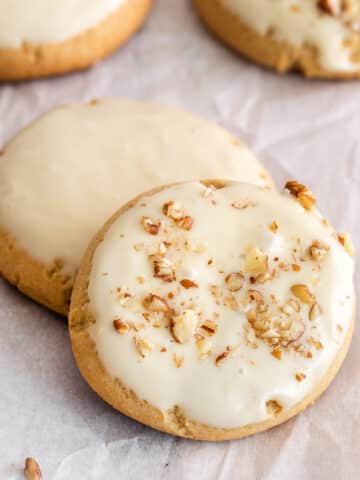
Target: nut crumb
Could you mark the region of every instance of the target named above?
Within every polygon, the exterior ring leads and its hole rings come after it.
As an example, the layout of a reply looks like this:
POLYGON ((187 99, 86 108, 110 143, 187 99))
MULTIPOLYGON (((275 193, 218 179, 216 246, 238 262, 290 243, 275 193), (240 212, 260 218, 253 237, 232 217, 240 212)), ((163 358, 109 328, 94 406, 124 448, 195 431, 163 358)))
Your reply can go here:
POLYGON ((181 368, 183 364, 184 360, 184 357, 178 356, 174 353, 173 356, 173 361, 176 367, 177 368, 181 368))
POLYGON ((212 344, 209 340, 202 338, 201 338, 196 341, 196 345, 198 350, 198 358, 202 360, 206 358, 211 354, 212 350, 212 344))
POLYGON ((273 415, 276 416, 280 414, 283 409, 282 405, 277 401, 275 400, 268 400, 266 403, 267 412, 269 415, 273 415))
POLYGON ((145 358, 146 355, 154 349, 154 345, 150 342, 146 340, 143 338, 136 336, 133 337, 133 342, 136 350, 141 357, 141 358, 145 358))
POLYGON ((223 362, 229 355, 233 347, 227 346, 225 351, 221 353, 215 358, 215 362, 216 366, 220 366, 223 362))
POLYGON ((353 256, 355 255, 355 248, 350 235, 348 232, 342 232, 344 233, 339 233, 338 236, 339 242, 341 243, 348 255, 353 256))
POLYGON ((285 185, 285 189, 287 189, 291 195, 297 199, 304 209, 310 210, 315 206, 316 200, 311 191, 305 186, 301 184, 294 180, 290 180, 285 185))
POLYGON ((143 301, 143 305, 146 309, 150 311, 150 312, 163 313, 166 315, 168 315, 172 314, 172 309, 164 298, 154 294, 149 294, 143 301))
POLYGON ((313 321, 320 316, 322 312, 321 309, 321 308, 318 303, 316 303, 316 302, 312 304, 309 310, 309 320, 313 321))
POLYGON ((35 459, 31 457, 29 457, 25 459, 25 463, 24 474, 27 480, 41 480, 42 478, 42 473, 39 465, 35 459))
POLYGON ((278 229, 278 223, 277 225, 276 221, 273 221, 269 226, 270 231, 273 231, 271 232, 276 233, 278 229))
POLYGON ((151 235, 157 235, 159 232, 160 227, 160 223, 158 222, 155 223, 150 217, 143 216, 141 219, 141 223, 145 231, 151 235))
POLYGON ((216 333, 218 326, 216 323, 211 320, 204 320, 206 321, 202 323, 199 328, 201 331, 203 333, 209 336, 213 336, 216 333))
POLYGON ((242 288, 244 280, 244 275, 240 272, 232 272, 225 277, 225 282, 227 289, 233 292, 239 291, 242 288))
POLYGON ((129 327, 128 323, 120 319, 115 319, 113 322, 114 329, 119 333, 123 334, 129 331, 129 327))
POLYGON ((304 284, 296 284, 291 287, 291 291, 295 297, 296 296, 301 302, 308 304, 312 304, 314 301, 314 296, 310 291, 308 287, 304 284))
POLYGON ((320 262, 324 259, 326 255, 330 248, 316 240, 310 245, 309 249, 308 247, 308 252, 311 259, 315 261, 320 262))
POLYGON ((296 373, 295 376, 296 380, 299 382, 303 381, 306 377, 307 376, 303 373, 296 373))
POLYGON ((256 247, 251 247, 246 255, 245 264, 245 268, 246 272, 250 273, 253 275, 262 275, 267 273, 268 267, 268 256, 263 253, 260 249, 256 247))
POLYGON ((185 289, 198 288, 198 284, 195 282, 189 279, 183 279, 179 282, 185 289))
POLYGON ((170 324, 170 331, 175 341, 182 344, 187 343, 191 338, 193 334, 196 327, 197 319, 197 314, 192 310, 189 309, 185 310, 179 315, 172 318, 170 324))
POLYGON ((279 349, 273 349, 271 352, 272 356, 274 356, 277 360, 281 360, 282 358, 282 351, 279 349))

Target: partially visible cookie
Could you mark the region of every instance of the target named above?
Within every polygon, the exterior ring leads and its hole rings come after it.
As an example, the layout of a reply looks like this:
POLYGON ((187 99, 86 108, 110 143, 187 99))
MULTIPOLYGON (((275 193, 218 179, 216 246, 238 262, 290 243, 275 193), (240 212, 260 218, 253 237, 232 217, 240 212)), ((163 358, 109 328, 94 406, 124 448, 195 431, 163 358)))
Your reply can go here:
POLYGON ((27 2, 20 0, 2 0, 0 7, 0 81, 22 80, 66 73, 72 71, 85 68, 108 55, 122 44, 140 27, 150 10, 152 0, 106 0, 89 2, 85 0, 64 0, 53 2, 46 0, 34 0, 27 2))
POLYGON ((315 199, 309 190, 296 182, 288 182, 286 192, 282 194, 247 184, 217 180, 168 185, 141 195, 123 207, 109 220, 92 241, 85 256, 74 288, 69 318, 69 327, 74 355, 83 377, 104 400, 125 414, 156 429, 188 438, 217 441, 243 437, 278 425, 306 408, 325 390, 339 369, 349 346, 354 322, 353 253, 349 237, 338 236, 314 207, 315 199))
POLYGON ((73 280, 88 242, 100 226, 118 207, 142 191, 172 181, 221 176, 225 178, 241 180, 271 187, 272 181, 262 166, 243 144, 221 128, 193 115, 159 105, 116 100, 104 100, 85 105, 75 105, 59 108, 43 116, 17 135, 5 148, 0 158, 0 273, 33 299, 62 314, 67 314, 73 280))
POLYGON ((250 59, 260 64, 282 72, 293 70, 301 71, 307 77, 348 79, 360 77, 360 0, 194 0, 194 5, 207 26, 223 41, 250 59))

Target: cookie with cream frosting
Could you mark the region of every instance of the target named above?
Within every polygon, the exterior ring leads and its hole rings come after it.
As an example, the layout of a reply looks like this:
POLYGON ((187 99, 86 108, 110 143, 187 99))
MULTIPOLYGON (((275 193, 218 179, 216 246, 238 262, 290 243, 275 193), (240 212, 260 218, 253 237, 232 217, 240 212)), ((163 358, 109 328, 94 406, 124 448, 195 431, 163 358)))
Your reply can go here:
POLYGON ((0 156, 0 273, 30 297, 60 313, 67 314, 74 277, 88 243, 99 227, 117 208, 140 192, 171 181, 217 176, 272 186, 272 181, 262 166, 244 145, 223 129, 191 114, 154 104, 116 100, 103 100, 84 105, 72 105, 59 108, 43 116, 18 134, 5 148, 0 156))
POLYGON ((284 72, 291 70, 300 71, 309 77, 330 78, 358 78, 360 74, 360 0, 194 0, 194 4, 200 15, 211 30, 226 43, 250 59, 262 65, 284 72))
POLYGON ((141 195, 123 207, 109 220, 92 241, 85 256, 75 285, 69 318, 69 327, 74 355, 83 377, 104 400, 125 414, 152 427, 175 435, 204 440, 223 440, 242 437, 274 426, 297 414, 314 401, 327 387, 339 369, 350 343, 354 322, 353 248, 348 235, 338 235, 314 207, 315 198, 307 188, 293 181, 288 183, 283 194, 248 184, 226 181, 204 181, 169 185, 141 195))
POLYGON ((1 0, 0 5, 0 81, 22 80, 65 73, 85 68, 108 55, 126 41, 141 25, 147 16, 153 0, 106 0, 89 2, 85 0, 63 0, 56 2, 45 0, 1 0))

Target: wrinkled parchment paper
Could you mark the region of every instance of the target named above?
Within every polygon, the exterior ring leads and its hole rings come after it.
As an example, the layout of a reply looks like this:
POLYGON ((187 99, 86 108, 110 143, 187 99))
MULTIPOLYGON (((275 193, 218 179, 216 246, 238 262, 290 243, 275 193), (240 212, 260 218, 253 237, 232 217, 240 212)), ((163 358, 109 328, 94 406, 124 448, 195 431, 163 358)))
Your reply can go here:
MULTIPOLYGON (((27 299, 4 282, 0 280, 0 479, 22 479, 23 458, 30 455, 39 461, 46 479, 57 480, 118 479, 135 480, 139 479, 254 480, 359 479, 360 463, 360 334, 357 328, 350 352, 340 373, 330 388, 314 407, 280 427, 244 440, 218 444, 203 443, 173 438, 145 427, 112 410, 93 393, 81 378, 73 361, 65 322, 27 299)), ((360 83, 309 82, 295 75, 281 77, 245 62, 207 34, 186 0, 158 0, 146 26, 125 48, 90 70, 60 78, 0 87, 0 145, 34 117, 58 104, 107 96, 147 99, 180 106, 219 122, 248 143, 271 171, 280 186, 288 178, 296 178, 309 185, 316 193, 320 207, 338 229, 351 231, 358 246, 360 238, 360 83)))

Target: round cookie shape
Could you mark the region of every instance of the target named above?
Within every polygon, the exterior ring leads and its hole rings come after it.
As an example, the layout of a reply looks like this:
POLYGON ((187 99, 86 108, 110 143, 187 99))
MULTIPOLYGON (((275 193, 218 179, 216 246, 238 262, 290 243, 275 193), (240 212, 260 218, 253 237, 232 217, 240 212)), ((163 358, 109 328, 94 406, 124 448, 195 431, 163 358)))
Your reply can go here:
POLYGON ((273 186, 269 176, 248 149, 223 129, 195 116, 174 109, 153 104, 116 100, 104 100, 85 105, 73 105, 57 109, 45 115, 21 132, 8 144, 0 158, 0 272, 22 291, 37 301, 62 314, 67 314, 73 279, 87 245, 100 226, 119 206, 143 191, 171 181, 217 176, 256 183, 263 186, 273 186))
POLYGON ((281 72, 296 70, 308 77, 350 79, 360 77, 360 0, 354 0, 221 0, 194 0, 195 7, 207 25, 219 38, 251 60, 281 72))
POLYGON ((89 2, 85 0, 64 0, 57 2, 50 2, 46 0, 35 0, 31 2, 24 0, 1 0, 0 5, 0 81, 14 81, 61 74, 85 68, 110 54, 121 45, 134 33, 138 30, 147 16, 152 4, 152 0, 106 0, 89 2))
POLYGON ((204 440, 224 440, 243 437, 274 426, 292 417, 309 405, 326 389, 338 370, 346 354, 352 336, 354 311, 353 265, 351 245, 346 236, 339 237, 313 206, 314 198, 304 186, 290 181, 284 194, 247 184, 227 181, 203 181, 169 185, 141 195, 123 207, 109 220, 92 241, 85 256, 74 288, 69 318, 69 327, 74 355, 83 377, 104 400, 125 414, 149 426, 175 435, 204 440))

